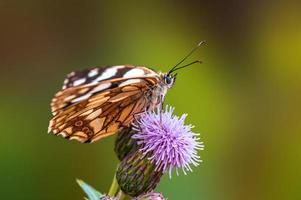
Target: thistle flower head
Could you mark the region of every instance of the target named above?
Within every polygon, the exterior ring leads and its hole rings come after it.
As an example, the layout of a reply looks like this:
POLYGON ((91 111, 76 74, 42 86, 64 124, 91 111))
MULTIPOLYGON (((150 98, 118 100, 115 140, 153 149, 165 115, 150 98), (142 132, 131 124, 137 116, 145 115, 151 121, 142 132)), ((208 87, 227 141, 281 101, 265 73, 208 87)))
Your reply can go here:
POLYGON ((157 166, 155 170, 159 171, 168 172, 171 178, 172 169, 175 168, 177 173, 180 167, 183 171, 185 175, 187 171, 192 171, 190 164, 197 166, 201 161, 200 157, 197 154, 197 150, 202 150, 204 146, 202 142, 199 141, 198 134, 192 132, 193 125, 185 125, 184 121, 188 114, 184 114, 180 117, 173 115, 174 108, 166 105, 166 109, 159 112, 147 112, 140 114, 138 119, 133 123, 133 129, 137 131, 132 137, 137 140, 137 144, 141 146, 140 150, 145 156, 149 156, 148 159, 157 166))
POLYGON ((143 194, 131 200, 166 200, 162 194, 157 192, 148 192, 150 193, 143 194))
POLYGON ((101 200, 118 200, 118 198, 116 197, 106 196, 104 196, 99 199, 101 200))

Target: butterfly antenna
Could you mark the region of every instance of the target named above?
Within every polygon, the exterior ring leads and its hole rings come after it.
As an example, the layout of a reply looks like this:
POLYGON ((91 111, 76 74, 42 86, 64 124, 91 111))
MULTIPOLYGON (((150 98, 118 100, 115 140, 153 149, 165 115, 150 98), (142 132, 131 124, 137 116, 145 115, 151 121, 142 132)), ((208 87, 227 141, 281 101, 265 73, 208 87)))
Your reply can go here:
POLYGON ((201 63, 203 62, 199 60, 195 60, 197 61, 194 61, 183 66, 177 68, 172 71, 172 72, 183 68, 187 67, 196 63, 201 63))
POLYGON ((201 46, 206 43, 206 41, 202 41, 198 43, 197 46, 194 47, 183 59, 172 68, 169 72, 169 74, 178 69, 183 68, 183 66, 179 68, 176 68, 182 63, 192 54, 201 46))

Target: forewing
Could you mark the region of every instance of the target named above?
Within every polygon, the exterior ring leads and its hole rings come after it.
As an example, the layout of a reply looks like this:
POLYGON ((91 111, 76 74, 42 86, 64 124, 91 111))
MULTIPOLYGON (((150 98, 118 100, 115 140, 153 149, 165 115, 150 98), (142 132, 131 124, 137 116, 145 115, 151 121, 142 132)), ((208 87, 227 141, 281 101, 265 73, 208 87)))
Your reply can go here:
MULTIPOLYGON (((134 80, 134 79, 127 80, 119 83, 118 87, 104 90, 78 102, 68 106, 64 109, 56 114, 50 122, 49 127, 49 131, 53 132, 56 135, 61 135, 66 138, 73 139, 83 142, 93 142, 99 139, 115 133, 120 127, 128 127, 131 123, 135 114, 143 112, 149 107, 151 102, 146 98, 145 94, 150 87, 156 83, 157 79, 153 77, 143 78, 134 80)), ((78 92, 84 87, 78 87, 74 89, 78 92)), ((70 90, 66 96, 75 92, 70 90)))
POLYGON ((155 76, 156 72, 148 68, 139 66, 125 65, 119 65, 121 66, 98 67, 93 68, 79 71, 71 72, 64 81, 63 89, 56 94, 51 103, 51 108, 53 115, 55 115, 70 106, 77 103, 87 99, 97 93, 110 89, 116 88, 123 83, 123 85, 128 84, 132 82, 139 82, 135 77, 151 76, 155 76))
POLYGON ((87 84, 95 82, 99 82, 105 80, 118 77, 118 72, 129 70, 129 68, 135 67, 133 66, 127 66, 121 65, 119 66, 112 66, 100 67, 96 67, 89 69, 74 71, 68 74, 64 81, 63 89, 69 88, 73 87, 87 84))

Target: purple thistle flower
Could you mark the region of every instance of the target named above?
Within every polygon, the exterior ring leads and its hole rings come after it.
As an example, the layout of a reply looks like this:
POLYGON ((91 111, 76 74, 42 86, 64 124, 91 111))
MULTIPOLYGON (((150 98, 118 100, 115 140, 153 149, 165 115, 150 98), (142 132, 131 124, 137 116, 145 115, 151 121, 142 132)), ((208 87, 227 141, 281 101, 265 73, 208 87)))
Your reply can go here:
POLYGON ((132 199, 133 200, 166 200, 162 194, 157 192, 148 192, 150 193, 143 194, 137 197, 132 199))
POLYGON ((137 140, 137 144, 141 146, 140 151, 145 155, 147 155, 149 160, 156 165, 156 171, 170 172, 169 173, 170 178, 172 170, 174 167, 178 176, 178 168, 181 168, 186 175, 186 171, 192 171, 190 164, 197 166, 202 161, 197 154, 197 150, 203 150, 204 147, 203 142, 199 142, 198 134, 192 132, 193 125, 185 125, 184 121, 188 114, 184 114, 180 117, 173 115, 174 108, 166 105, 166 110, 161 112, 147 112, 140 114, 138 119, 133 123, 133 129, 138 132, 131 137, 137 140))
POLYGON ((104 196, 99 199, 101 200, 118 200, 118 198, 116 197, 106 196, 104 196))

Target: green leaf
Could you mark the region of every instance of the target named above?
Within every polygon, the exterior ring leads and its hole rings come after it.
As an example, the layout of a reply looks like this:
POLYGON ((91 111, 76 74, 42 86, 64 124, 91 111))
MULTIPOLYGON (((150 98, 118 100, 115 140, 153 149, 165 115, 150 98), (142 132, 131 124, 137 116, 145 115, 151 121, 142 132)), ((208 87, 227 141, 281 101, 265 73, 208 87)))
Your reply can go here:
POLYGON ((87 195, 89 200, 100 200, 100 198, 104 196, 104 195, 99 192, 91 186, 84 182, 84 181, 78 179, 76 180, 79 185, 87 195))

